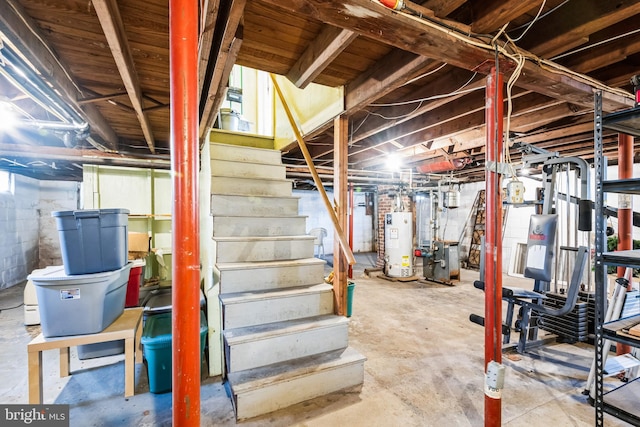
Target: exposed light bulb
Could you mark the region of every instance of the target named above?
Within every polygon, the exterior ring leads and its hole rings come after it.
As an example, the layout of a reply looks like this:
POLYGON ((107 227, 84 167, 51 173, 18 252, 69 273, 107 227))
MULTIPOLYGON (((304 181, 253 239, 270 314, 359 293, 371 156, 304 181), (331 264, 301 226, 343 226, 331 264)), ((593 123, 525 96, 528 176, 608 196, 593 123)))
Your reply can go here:
POLYGON ((389 154, 387 157, 387 161, 386 165, 388 170, 395 171, 399 171, 401 168, 401 159, 395 154, 389 154))

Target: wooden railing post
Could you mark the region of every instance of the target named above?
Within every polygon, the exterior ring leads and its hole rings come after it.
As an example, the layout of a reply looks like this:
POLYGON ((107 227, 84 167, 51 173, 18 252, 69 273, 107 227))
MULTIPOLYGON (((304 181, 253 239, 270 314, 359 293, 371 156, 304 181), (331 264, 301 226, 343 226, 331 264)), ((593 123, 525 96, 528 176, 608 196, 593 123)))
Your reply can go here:
POLYGON ((355 258, 350 248, 346 237, 340 225, 333 207, 327 195, 321 180, 314 166, 313 161, 299 129, 295 121, 291 111, 277 82, 275 75, 270 74, 275 90, 282 104, 302 153, 308 166, 315 184, 322 197, 323 201, 332 221, 335 230, 339 240, 341 248, 350 266, 356 263, 355 258))

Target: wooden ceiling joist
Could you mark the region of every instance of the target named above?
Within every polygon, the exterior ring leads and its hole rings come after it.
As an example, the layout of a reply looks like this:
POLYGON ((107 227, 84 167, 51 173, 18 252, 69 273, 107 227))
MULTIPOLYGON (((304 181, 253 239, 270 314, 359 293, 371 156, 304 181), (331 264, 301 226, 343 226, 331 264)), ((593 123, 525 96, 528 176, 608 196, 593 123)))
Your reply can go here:
MULTIPOLYGON (((424 56, 438 59, 461 68, 472 70, 483 64, 492 63, 494 58, 493 49, 478 40, 474 40, 445 28, 396 12, 369 0, 292 0, 285 3, 275 0, 261 0, 267 3, 285 8, 290 11, 300 13, 308 13, 310 17, 338 27, 344 28, 373 39, 424 56)), ((516 84, 520 87, 539 92, 551 97, 564 99, 570 102, 586 106, 593 105, 593 82, 576 74, 569 74, 548 66, 542 67, 535 63, 526 61, 522 74, 516 84)), ((612 91, 605 91, 603 98, 603 111, 615 111, 633 106, 633 99, 612 91)))
POLYGON ((247 0, 230 0, 224 3, 224 8, 220 4, 219 16, 216 22, 216 35, 211 44, 210 52, 208 53, 209 59, 200 89, 200 114, 199 137, 201 141, 214 122, 219 108, 226 93, 225 89, 233 66, 235 62, 242 43, 242 30, 241 21, 247 0))
POLYGON ((342 51, 344 51, 358 35, 351 31, 331 26, 326 26, 323 30, 311 44, 307 48, 290 70, 286 77, 297 87, 303 89, 317 77, 342 51))
POLYGON ((539 8, 544 0, 485 0, 485 1, 474 3, 475 8, 474 13, 475 19, 471 27, 473 32, 478 33, 485 33, 493 31, 526 12, 535 8, 539 8))
POLYGON ((583 0, 579 2, 567 2, 552 14, 539 20, 522 41, 522 46, 537 55, 546 58, 550 58, 568 50, 568 46, 580 45, 589 40, 589 35, 606 27, 621 21, 628 17, 640 13, 640 3, 636 0, 603 1, 599 0, 583 0), (562 33, 558 34, 559 27, 563 29, 562 33))
POLYGON ((100 144, 97 148, 111 150, 118 150, 118 136, 96 107, 90 104, 80 105, 78 99, 83 99, 83 93, 77 82, 73 81, 70 74, 59 58, 54 56, 52 48, 44 43, 46 38, 39 29, 37 25, 28 15, 16 0, 6 0, 0 2, 0 32, 4 34, 16 48, 51 85, 61 94, 65 101, 79 112, 82 112, 91 126, 91 132, 96 134, 104 145, 100 144))
POLYGON ((114 59, 133 108, 139 121, 146 142, 151 153, 155 153, 155 142, 151 125, 144 107, 144 103, 141 88, 133 58, 120 13, 116 0, 93 0, 93 5, 112 53, 114 59))

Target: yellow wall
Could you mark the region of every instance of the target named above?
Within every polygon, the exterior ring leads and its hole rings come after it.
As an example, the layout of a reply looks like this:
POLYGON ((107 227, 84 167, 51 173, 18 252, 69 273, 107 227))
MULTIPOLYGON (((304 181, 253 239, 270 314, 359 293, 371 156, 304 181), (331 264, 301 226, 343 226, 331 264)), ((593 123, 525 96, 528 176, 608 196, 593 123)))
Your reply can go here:
MULTIPOLYGON (((343 87, 334 88, 311 83, 303 90, 296 87, 287 79, 282 76, 276 76, 277 81, 303 135, 332 119, 344 111, 344 92, 343 87)), ((276 96, 275 107, 275 148, 280 149, 290 144, 294 139, 294 135, 281 103, 276 96)))

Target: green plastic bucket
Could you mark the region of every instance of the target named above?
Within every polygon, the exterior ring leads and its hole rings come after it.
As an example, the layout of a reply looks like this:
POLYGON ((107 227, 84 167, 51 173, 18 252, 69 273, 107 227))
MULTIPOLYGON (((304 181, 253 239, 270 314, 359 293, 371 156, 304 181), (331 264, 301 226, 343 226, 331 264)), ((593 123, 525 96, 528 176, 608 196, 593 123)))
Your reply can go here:
POLYGON ((352 313, 353 294, 354 294, 355 283, 351 282, 348 282, 347 291, 347 317, 351 317, 352 313))

